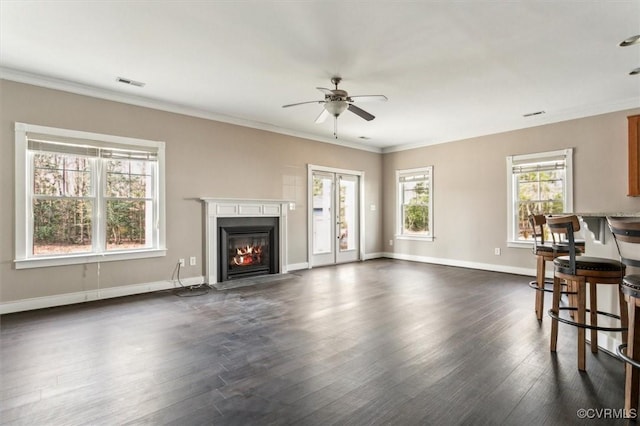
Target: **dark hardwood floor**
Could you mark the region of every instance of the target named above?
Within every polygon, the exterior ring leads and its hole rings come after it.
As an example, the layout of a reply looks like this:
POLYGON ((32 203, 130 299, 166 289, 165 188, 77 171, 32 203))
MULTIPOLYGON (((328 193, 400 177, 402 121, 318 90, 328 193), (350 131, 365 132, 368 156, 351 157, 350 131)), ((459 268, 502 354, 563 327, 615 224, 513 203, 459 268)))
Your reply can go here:
MULTIPOLYGON (((622 363, 606 353, 587 354, 587 373, 577 370, 575 328, 561 325, 557 355, 549 352, 550 318, 537 322, 534 311, 534 292, 527 285, 531 277, 383 259, 296 272, 290 280, 224 291, 213 290, 201 297, 179 298, 170 291, 2 316, 1 320, 1 423, 37 425, 207 424, 224 425, 271 424, 327 425, 412 424, 603 424, 602 420, 581 420, 576 413, 580 409, 623 408, 624 376, 622 363)), ((626 424, 624 420, 607 419, 605 424, 626 424)))

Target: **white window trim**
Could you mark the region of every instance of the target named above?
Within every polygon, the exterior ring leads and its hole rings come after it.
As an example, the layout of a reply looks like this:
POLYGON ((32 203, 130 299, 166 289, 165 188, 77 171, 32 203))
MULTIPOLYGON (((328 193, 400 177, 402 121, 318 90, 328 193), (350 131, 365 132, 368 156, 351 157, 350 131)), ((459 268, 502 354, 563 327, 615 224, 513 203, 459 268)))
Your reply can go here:
POLYGON ((15 268, 20 269, 126 260, 166 256, 166 219, 165 196, 165 142, 154 141, 49 127, 16 122, 15 129, 15 268), (28 217, 30 210, 28 205, 27 186, 31 182, 28 152, 27 132, 77 139, 82 139, 121 145, 151 147, 157 149, 158 163, 158 198, 157 202, 158 222, 158 239, 156 247, 148 249, 128 250, 99 253, 89 253, 34 257, 29 255, 31 238, 28 217))
POLYGON ((543 161, 550 158, 564 156, 566 163, 565 183, 564 186, 565 212, 573 212, 573 147, 561 150, 551 151, 519 155, 514 155, 506 157, 507 185, 507 247, 532 249, 533 241, 522 241, 514 239, 515 231, 515 207, 514 180, 512 170, 514 163, 526 160, 543 161))
POLYGON ((395 180, 396 192, 396 226, 395 239, 400 240, 427 241, 434 241, 433 215, 433 190, 434 186, 433 181, 433 165, 424 167, 409 169, 396 170, 395 180), (429 225, 430 235, 410 234, 402 234, 402 214, 400 177, 404 175, 419 174, 421 173, 428 173, 430 177, 429 217, 429 225))

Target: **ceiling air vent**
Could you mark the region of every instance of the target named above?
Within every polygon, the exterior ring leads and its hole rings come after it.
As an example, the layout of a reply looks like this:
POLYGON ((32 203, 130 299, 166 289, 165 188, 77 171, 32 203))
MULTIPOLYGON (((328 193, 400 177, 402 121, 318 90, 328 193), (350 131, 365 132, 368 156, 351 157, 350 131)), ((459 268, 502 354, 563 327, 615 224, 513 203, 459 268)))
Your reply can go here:
POLYGON ((535 112, 529 113, 523 115, 523 117, 531 117, 533 116, 545 114, 545 111, 539 111, 535 112))
POLYGON ((144 87, 145 85, 145 83, 133 80, 126 78, 121 77, 117 77, 116 80, 117 82, 134 86, 139 87, 144 87))

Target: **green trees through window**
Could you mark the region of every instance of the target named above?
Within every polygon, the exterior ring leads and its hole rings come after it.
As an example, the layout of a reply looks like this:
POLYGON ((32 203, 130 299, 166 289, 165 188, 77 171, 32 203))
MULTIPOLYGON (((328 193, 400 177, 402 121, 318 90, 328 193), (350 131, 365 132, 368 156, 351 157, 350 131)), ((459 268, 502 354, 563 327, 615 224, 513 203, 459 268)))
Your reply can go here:
POLYGON ((150 165, 147 161, 119 160, 107 160, 107 167, 106 191, 107 199, 107 249, 122 248, 134 248, 145 247, 147 205, 151 202, 152 182, 152 175, 149 169, 150 165))
POLYGON ((517 186, 518 194, 518 235, 519 239, 529 239, 531 230, 528 221, 529 214, 540 214, 544 215, 559 214, 564 211, 564 170, 555 170, 553 171, 545 171, 531 172, 518 174, 518 182, 517 186))
POLYGON ((33 156, 33 255, 51 255, 90 252, 94 250, 95 237, 94 215, 101 210, 106 211, 104 235, 100 240, 105 241, 107 250, 143 248, 147 246, 147 227, 152 209, 152 163, 144 160, 104 159, 57 153, 37 152, 33 156), (105 168, 105 185, 98 185, 100 173, 101 168, 105 168), (103 191, 98 186, 103 186, 104 196, 96 196, 103 191))
POLYGON ((432 180, 433 166, 423 168, 404 170, 398 170, 396 173, 398 185, 398 235, 410 238, 429 238, 433 237, 433 223, 432 212, 433 208, 432 189, 432 180))
POLYGON ((508 241, 516 243, 521 242, 531 241, 531 231, 528 219, 529 214, 544 215, 556 215, 572 211, 573 207, 572 198, 572 180, 573 150, 569 148, 564 150, 507 156, 508 190, 508 228, 509 232, 508 241))
POLYGON ((14 265, 18 269, 159 257, 166 255, 165 182, 165 142, 42 126, 15 122, 15 254, 14 265))
POLYGON ((412 187, 408 184, 405 184, 404 194, 405 192, 404 217, 403 226, 405 231, 412 233, 429 233, 429 191, 424 182, 417 182, 412 187))
POLYGON ((94 204, 92 194, 92 171, 90 158, 52 153, 36 153, 33 157, 33 255, 85 252, 91 251, 92 241, 92 217, 94 204))

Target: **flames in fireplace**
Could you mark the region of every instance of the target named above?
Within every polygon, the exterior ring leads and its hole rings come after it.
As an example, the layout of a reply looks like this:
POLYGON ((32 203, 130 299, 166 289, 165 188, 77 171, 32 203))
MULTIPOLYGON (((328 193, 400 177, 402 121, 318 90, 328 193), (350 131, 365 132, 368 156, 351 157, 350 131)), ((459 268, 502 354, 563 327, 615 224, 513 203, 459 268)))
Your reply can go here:
POLYGON ((262 262, 263 249, 262 245, 248 245, 236 249, 235 255, 229 257, 232 265, 243 266, 249 266, 263 263, 262 262))

